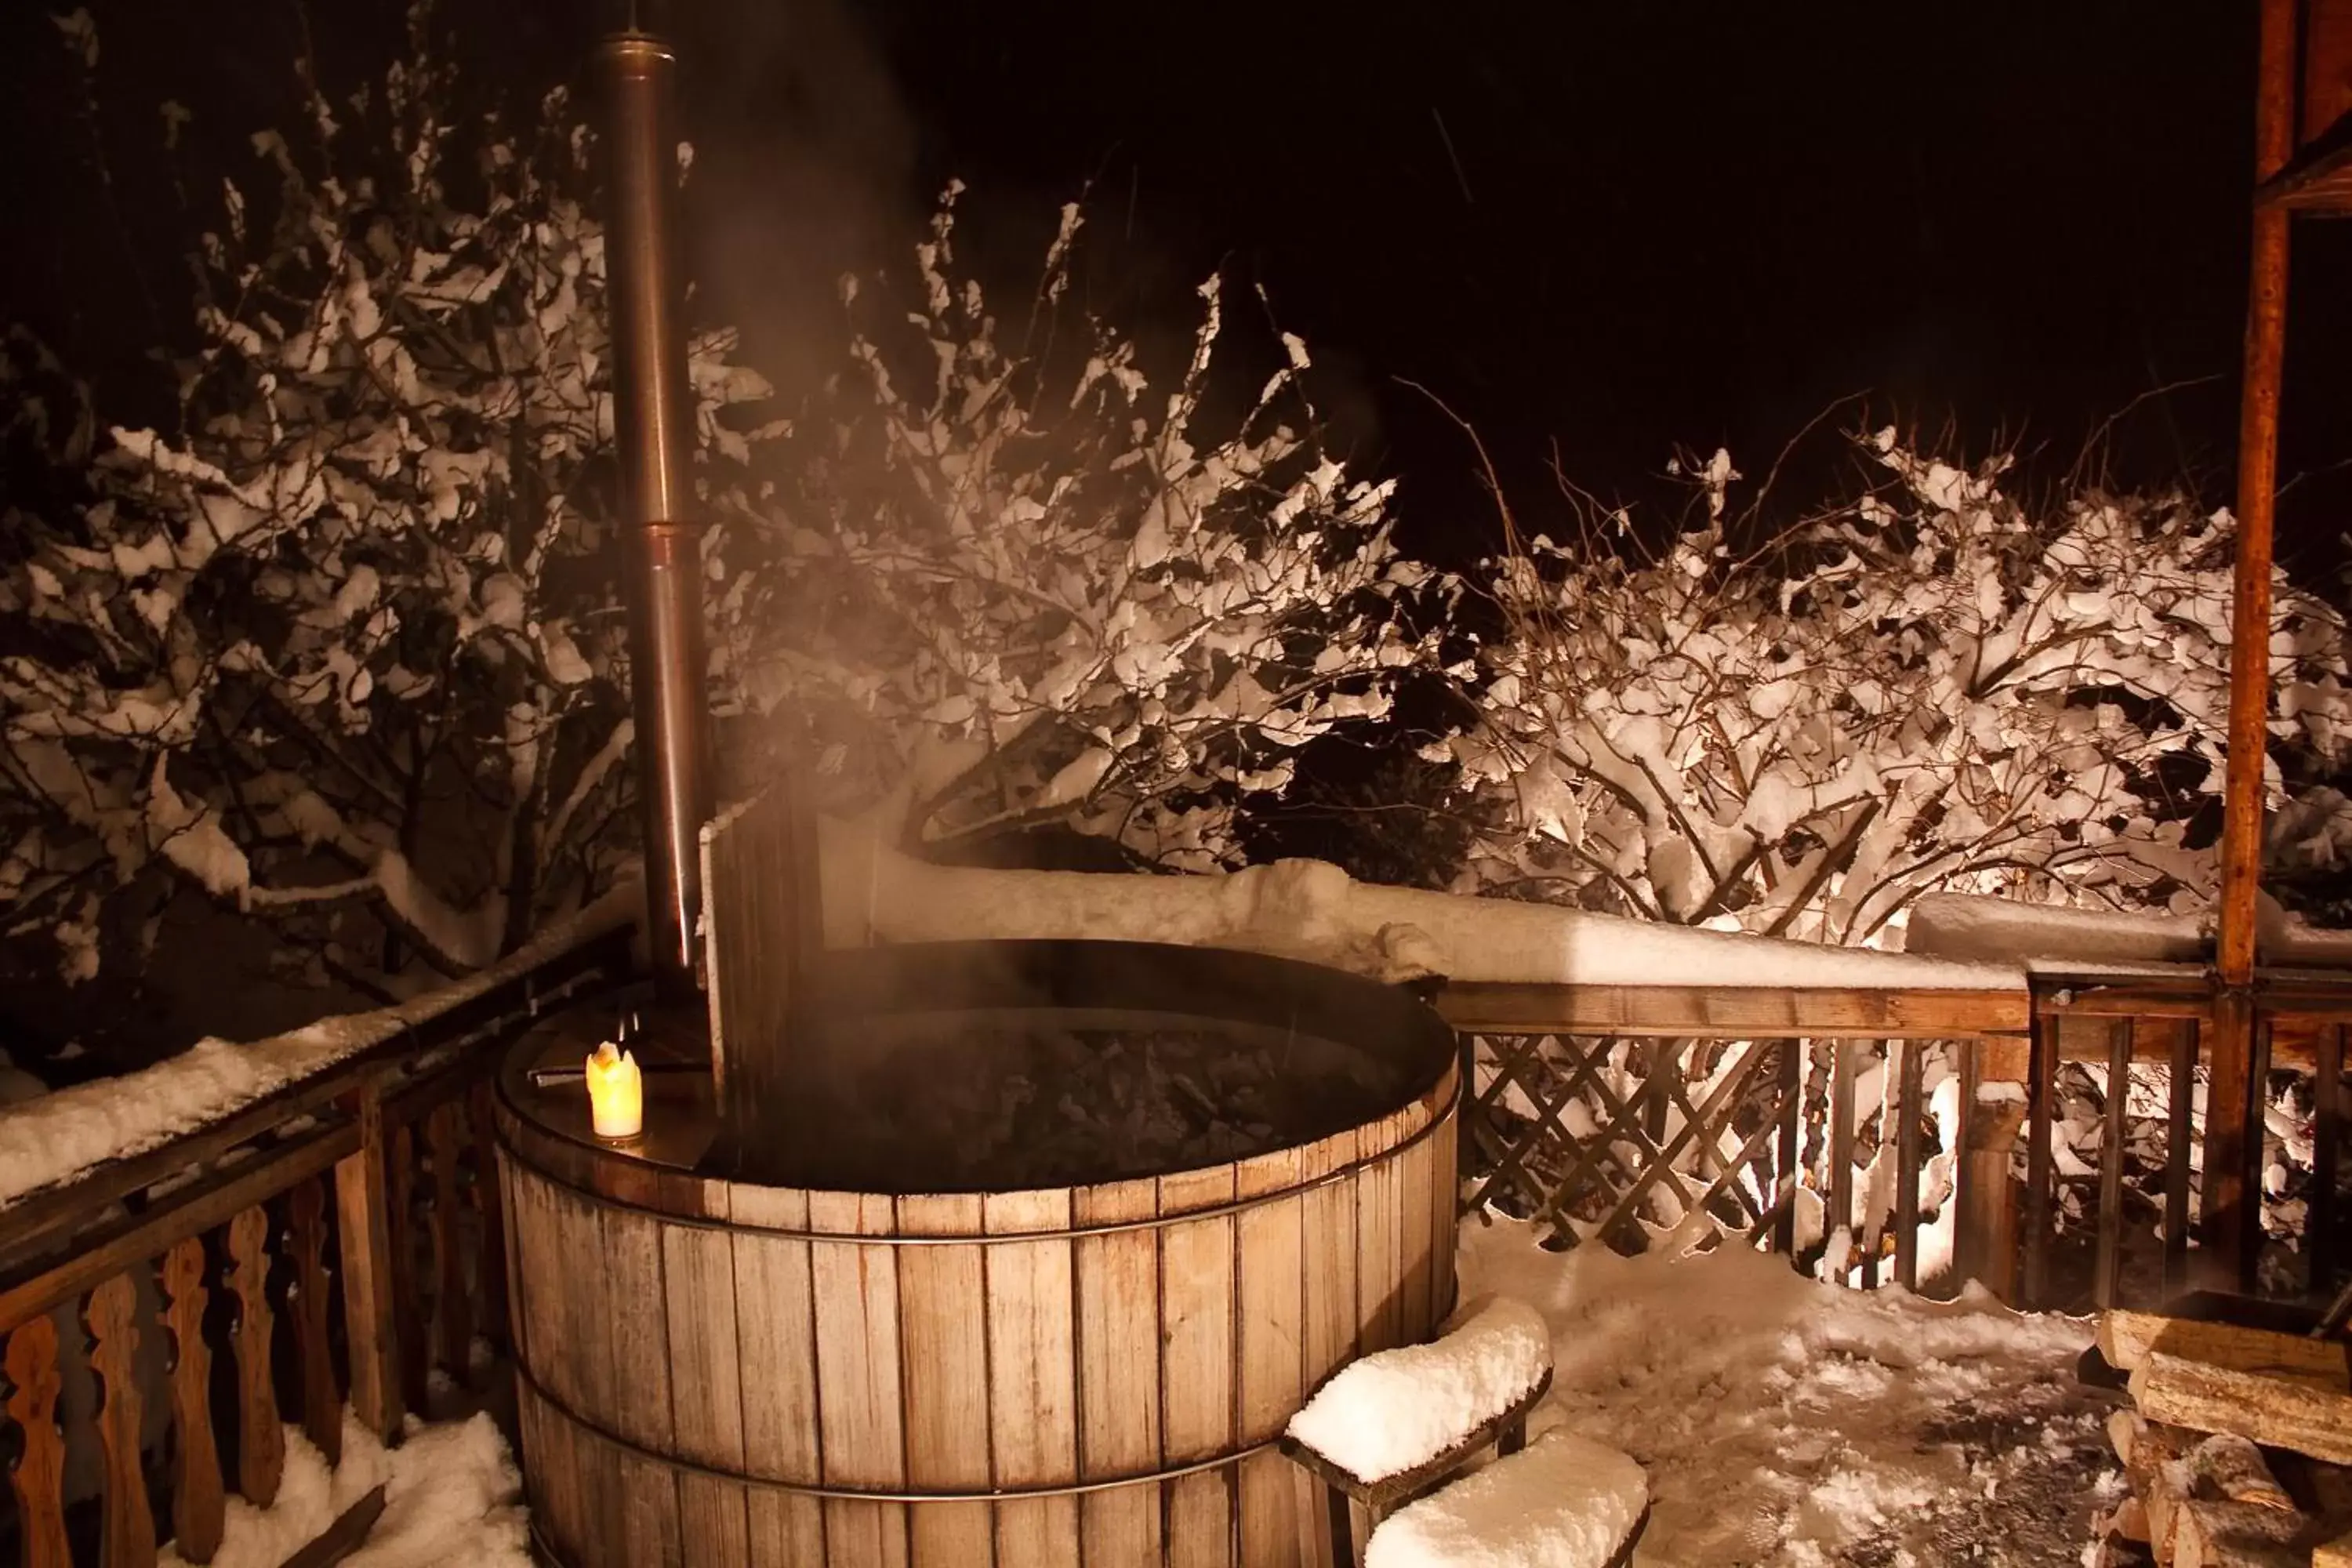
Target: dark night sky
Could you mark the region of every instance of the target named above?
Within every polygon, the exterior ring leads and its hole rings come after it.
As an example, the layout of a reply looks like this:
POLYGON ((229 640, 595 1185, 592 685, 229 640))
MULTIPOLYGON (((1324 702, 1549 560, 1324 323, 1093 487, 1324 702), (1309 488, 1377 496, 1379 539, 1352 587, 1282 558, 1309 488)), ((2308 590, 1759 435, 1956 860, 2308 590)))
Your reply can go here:
MULTIPOLYGON (((1570 475, 1603 493, 1636 487, 1678 443, 1731 446, 1751 473, 1833 397, 1870 390, 1878 411, 1981 447, 2006 429, 2062 471, 2097 422, 2156 385, 2210 378, 2141 408, 2118 428, 2117 471, 2141 483, 2186 473, 2216 500, 2229 493, 2249 173, 2253 7, 2200 0, 1980 0, 1968 5, 1549 4, 1499 0, 1375 8, 1217 1, 1177 6, 914 0, 711 5, 679 0, 698 165, 696 260, 718 309, 749 319, 756 348, 788 360, 805 312, 837 267, 907 239, 948 173, 971 182, 971 233, 982 264, 1013 280, 1030 266, 1055 204, 1095 182, 1088 292, 1150 331, 1185 330, 1192 282, 1214 265, 1269 289, 1283 323, 1312 342, 1360 454, 1402 472, 1420 543, 1447 556, 1477 547, 1486 529, 1459 434, 1396 377, 1423 381, 1479 426, 1525 509, 1544 510, 1543 452, 1556 437, 1570 475)), ((93 292, 127 277, 126 250, 79 163, 71 87, 36 6, 4 23, 6 165, 26 175, 0 278, 0 313, 40 323, 81 361, 125 379, 121 311, 94 308, 93 292)), ((181 97, 225 163, 282 91, 291 5, 92 0, 104 37, 110 152, 120 170, 144 158, 157 98, 181 97)), ((2347 275, 2344 235, 2312 223, 2299 228, 2285 474, 2345 459, 2345 309, 2324 288, 2347 275)), ((526 91, 571 70, 592 34, 576 4, 442 8, 479 42, 474 68, 526 91)), ((313 16, 330 74, 352 78, 397 36, 397 5, 338 0, 313 16)), ((2332 562, 2347 485, 2321 474, 2289 495, 2282 546, 2311 565, 2332 562)), ((139 180, 121 175, 142 254, 160 253, 139 180)), ((168 268, 148 266, 155 292, 177 288, 168 268)))

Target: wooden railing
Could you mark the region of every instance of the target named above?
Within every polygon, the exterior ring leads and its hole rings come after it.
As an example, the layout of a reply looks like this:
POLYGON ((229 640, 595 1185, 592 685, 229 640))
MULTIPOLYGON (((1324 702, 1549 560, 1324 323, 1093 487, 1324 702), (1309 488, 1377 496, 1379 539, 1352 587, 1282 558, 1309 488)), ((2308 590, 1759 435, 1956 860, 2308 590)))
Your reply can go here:
MULTIPOLYGON (((1675 1226, 1786 1254, 1806 1269, 1860 1286, 1974 1278, 2024 1305, 2148 1301, 2192 1281, 2194 1070, 2213 997, 2201 974, 2040 976, 2029 990, 1960 992, 1461 985, 1438 998, 1464 1041, 1465 1202, 1540 1219, 1567 1243, 1642 1247, 1675 1226), (2059 1152, 2070 1062, 2097 1107, 2100 1157, 2071 1175, 2059 1152), (2165 1082, 2160 1137, 2114 1092, 2137 1070, 2145 1090, 2165 1082)), ((0 1436, 12 1483, 0 1509, 0 1561, 145 1568, 167 1535, 194 1563, 217 1548, 229 1490, 265 1506, 279 1489, 285 1419, 334 1463, 348 1415, 381 1441, 395 1438, 406 1413, 457 1404, 500 1349, 508 1263, 489 1144, 488 1083, 501 1047, 541 1012, 621 982, 629 932, 619 931, 562 949, 451 1005, 421 1009, 390 1037, 189 1134, 0 1210, 0 1436)), ((2257 991, 2257 1083, 2273 1063, 2315 1073, 2311 1167, 2298 1268, 2261 1279, 2270 1288, 2321 1289, 2337 1274, 2344 1022, 2352 1020, 2352 984, 2270 975, 2257 991)), ((338 1527, 364 1528, 365 1503, 338 1527)))
POLYGON ((2004 1072, 2021 1079, 2032 1011, 2027 992, 1477 985, 1448 988, 1438 1003, 1464 1038, 1465 1203, 1535 1218, 1566 1245, 1592 1241, 1640 1251, 1662 1230, 1716 1232, 1868 1287, 1887 1279, 1916 1288, 1922 1275, 1923 1210, 1936 1209, 1966 1274, 1998 1277, 2015 1237, 2007 1168, 2019 1118, 2006 1100, 1977 1092, 2004 1072), (1935 1119, 1930 1071, 1953 1082, 1946 1118, 1935 1119))
POLYGON ((1539 1220, 1564 1246, 1594 1241, 1638 1251, 1672 1226, 1707 1227, 1745 1244, 1789 1254, 1803 1269, 1861 1285, 1919 1282, 1925 1238, 1951 1248, 1945 1280, 1980 1279, 2005 1300, 2039 1308, 2152 1304, 2192 1286, 2322 1294, 2339 1283, 2343 1023, 2352 1020, 2352 977, 2276 973, 2260 978, 2245 1192, 2263 1195, 2264 1088, 2273 1066, 2312 1075, 2311 1171, 2294 1191, 2244 1208, 2239 1246, 2191 1251, 2200 1167, 2196 1082, 2215 993, 2201 970, 2131 975, 2037 973, 2028 990, 1974 992, 1895 992, 1683 987, 1467 986, 1444 991, 1438 1003, 1465 1037, 1465 1202, 1539 1220), (2099 1126, 2096 1148, 2071 1175, 2061 1155, 2065 1063, 2081 1063, 2099 1126), (2303 1221, 2291 1257, 2262 1243, 2262 1220, 2284 1221, 2300 1203, 2303 1221), (2133 1113, 2128 1088, 2163 1096, 2161 1118, 2133 1113))
POLYGON ((2042 973, 2036 977, 2030 1061, 2021 1300, 2030 1304, 2142 1305, 2195 1286, 2283 1296, 2332 1294, 2345 1260, 2338 1230, 2347 1215, 2337 1188, 2342 1154, 2344 1026, 2352 1020, 2352 977, 2286 971, 2258 973, 2252 997, 2254 1026, 2248 1121, 2240 1141, 2247 1161, 2236 1182, 2249 1200, 2234 1213, 2205 1216, 2201 1255, 2189 1247, 2204 1165, 2195 1089, 2212 1025, 2216 993, 2203 972, 2134 975, 2042 973), (2070 1061, 2095 1064, 2109 1085, 2135 1071, 2166 1089, 2162 1119, 2133 1118, 2122 1094, 2103 1095, 2095 1178, 2068 1178, 2058 1173, 2055 1132, 2062 1067, 2070 1061), (2309 1079, 2311 1163, 2293 1191, 2268 1191, 2264 1127, 2280 1072, 2309 1079), (2063 1236, 2062 1204, 2071 1183, 2095 1193, 2080 1205, 2096 1215, 2088 1290, 2070 1289, 2053 1261, 2063 1236), (2127 1141, 2134 1123, 2161 1138, 2161 1185, 2132 1186, 2127 1141), (2147 1267, 2130 1276, 2135 1239, 2147 1267), (2265 1240, 2273 1228, 2293 1240, 2265 1240))
MULTIPOLYGON (((396 1441, 406 1411, 426 1409, 436 1372, 462 1388, 476 1373, 478 1336, 495 1349, 504 1328, 506 1261, 490 1145, 489 1075, 502 1047, 542 1011, 614 983, 626 967, 628 931, 587 940, 446 1008, 419 1007, 386 1039, 193 1133, 0 1210, 0 1441, 7 1445, 11 1500, 0 1528, 0 1555, 36 1568, 147 1568, 167 1538, 186 1562, 209 1562, 221 1542, 228 1489, 264 1508, 278 1494, 288 1420, 333 1465, 343 1452, 345 1410, 380 1441, 396 1441)), ((383 1500, 373 1493, 335 1526, 346 1535, 363 1530, 383 1500)))

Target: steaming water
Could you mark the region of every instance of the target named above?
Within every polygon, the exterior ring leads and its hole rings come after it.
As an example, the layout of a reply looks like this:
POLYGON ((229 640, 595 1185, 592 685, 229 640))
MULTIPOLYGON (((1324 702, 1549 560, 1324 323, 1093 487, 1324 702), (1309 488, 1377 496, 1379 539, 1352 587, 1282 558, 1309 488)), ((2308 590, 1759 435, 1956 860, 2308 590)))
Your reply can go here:
POLYGON ((1222 1163, 1316 1140, 1391 1111, 1412 1091, 1408 1068, 1342 1042, 1289 1028, 1174 1014, 1090 1009, 976 1009, 827 1019, 804 1032, 798 1057, 772 1100, 720 1156, 738 1174, 794 1186, 898 1193, 997 1190, 1086 1184, 1222 1163))

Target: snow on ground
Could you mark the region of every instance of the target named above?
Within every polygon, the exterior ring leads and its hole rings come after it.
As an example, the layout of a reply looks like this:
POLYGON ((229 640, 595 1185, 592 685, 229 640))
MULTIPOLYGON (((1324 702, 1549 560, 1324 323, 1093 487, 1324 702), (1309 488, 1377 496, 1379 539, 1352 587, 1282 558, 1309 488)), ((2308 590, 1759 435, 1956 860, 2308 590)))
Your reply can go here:
MULTIPOLYGON (((293 1426, 287 1428, 286 1467, 279 1492, 271 1507, 263 1510, 233 1495, 227 1501, 225 1538, 211 1568, 276 1568, 379 1483, 385 1486, 384 1509, 361 1549, 342 1560, 345 1568, 530 1568, 527 1517, 520 1500, 520 1477, 491 1415, 479 1412, 467 1420, 424 1426, 412 1417, 404 1445, 388 1452, 347 1413, 342 1463, 331 1473, 320 1452, 293 1426)), ((188 1568, 179 1552, 166 1547, 158 1568, 188 1568)))
POLYGON ((558 921, 499 964, 393 1006, 329 1018, 262 1041, 241 1045, 211 1038, 140 1072, 79 1084, 0 1110, 0 1211, 36 1191, 69 1181, 110 1161, 146 1152, 218 1120, 499 984, 572 947, 630 923, 642 909, 642 889, 631 882, 622 884, 568 920, 558 921))
POLYGON ((1800 1278, 1782 1259, 1732 1247, 1679 1258, 1665 1247, 1630 1260, 1591 1245, 1564 1256, 1541 1249, 1528 1224, 1472 1221, 1463 1229, 1463 1292, 1514 1295, 1543 1311, 1554 1337, 1555 1384, 1530 1421, 1531 1433, 1562 1429, 1626 1451, 1647 1469, 1654 1510, 1637 1568, 1929 1568, 1958 1562, 2074 1568, 2087 1540, 2092 1497, 2114 1465, 2102 1433, 2105 1399, 2074 1384, 2072 1363, 2091 1338, 2086 1321, 2010 1312, 1976 1289, 1954 1303, 1936 1303, 1890 1288, 1865 1294, 1800 1278))

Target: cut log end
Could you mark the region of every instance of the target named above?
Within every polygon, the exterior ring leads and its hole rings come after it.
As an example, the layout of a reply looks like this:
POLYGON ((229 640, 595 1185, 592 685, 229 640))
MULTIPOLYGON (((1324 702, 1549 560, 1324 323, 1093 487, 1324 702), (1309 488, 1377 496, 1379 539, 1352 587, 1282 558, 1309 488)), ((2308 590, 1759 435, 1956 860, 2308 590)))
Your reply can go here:
POLYGON ((2129 1410, 2116 1410, 2108 1416, 2105 1431, 2118 1460, 2128 1471, 2134 1461, 2138 1429, 2144 1425, 2139 1417, 2129 1410))
POLYGON ((2205 1438, 2189 1454, 2188 1462, 2196 1495, 2289 1514, 2297 1512, 2294 1503, 2274 1477, 2257 1446, 2244 1436, 2222 1432, 2205 1438))
POLYGON ((2149 1522, 2144 1505, 2137 1496, 2126 1496, 2114 1510, 2102 1516, 2093 1532, 2105 1540, 2127 1542, 2146 1546, 2150 1541, 2149 1522))
POLYGON ((2285 1370, 2280 1362, 2265 1359, 2252 1368, 2172 1353, 2168 1347, 2148 1350, 2131 1374, 2130 1392, 2143 1417, 2206 1433, 2230 1433, 2263 1445, 2289 1449, 2334 1463, 2352 1463, 2352 1394, 2345 1386, 2339 1352, 2333 1378, 2285 1370))
POLYGON ((2305 1522, 2301 1516, 2260 1505, 2192 1499, 2181 1506, 2174 1534, 2172 1568, 2302 1568, 2309 1560, 2296 1544, 2305 1522))
POLYGON ((2205 1321, 2168 1318, 2149 1313, 2117 1310, 2103 1313, 2095 1336, 2102 1356, 2121 1372, 2139 1369, 2150 1355, 2158 1353, 2252 1373, 2261 1373, 2352 1393, 2346 1343, 2205 1321))

